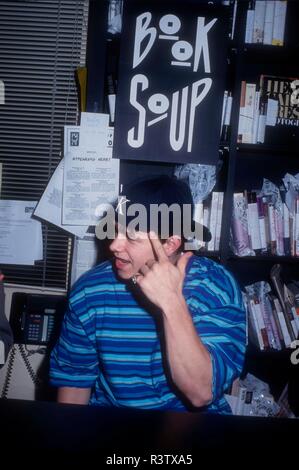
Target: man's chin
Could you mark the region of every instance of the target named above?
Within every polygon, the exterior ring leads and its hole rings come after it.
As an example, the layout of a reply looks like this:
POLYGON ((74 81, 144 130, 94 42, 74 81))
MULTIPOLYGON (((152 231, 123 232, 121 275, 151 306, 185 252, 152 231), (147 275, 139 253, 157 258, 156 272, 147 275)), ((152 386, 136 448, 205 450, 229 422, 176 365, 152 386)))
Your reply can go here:
POLYGON ((125 281, 126 280, 128 280, 132 278, 133 274, 125 273, 119 270, 116 271, 119 278, 125 281))
POLYGON ((123 281, 123 282, 127 281, 131 279, 133 275, 133 273, 128 271, 126 273, 124 270, 118 269, 114 266, 114 269, 115 273, 119 280, 123 281))

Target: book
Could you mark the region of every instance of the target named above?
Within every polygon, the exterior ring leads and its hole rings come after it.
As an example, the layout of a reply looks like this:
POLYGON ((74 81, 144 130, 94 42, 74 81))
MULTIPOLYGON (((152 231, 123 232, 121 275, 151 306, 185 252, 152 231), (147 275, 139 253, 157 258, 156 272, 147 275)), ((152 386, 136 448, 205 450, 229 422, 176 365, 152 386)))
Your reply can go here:
POLYGON ((284 44, 284 38, 286 18, 287 5, 287 1, 285 0, 278 0, 274 2, 274 11, 273 24, 272 41, 272 45, 277 46, 283 46, 284 44))
POLYGON ((299 100, 293 98, 296 93, 296 85, 298 78, 294 77, 288 77, 265 75, 261 75, 260 80, 260 86, 261 102, 267 103, 271 104, 272 116, 267 115, 267 123, 265 133, 265 143, 270 143, 274 145, 292 142, 295 143, 299 143, 299 100))
POLYGON ((266 3, 265 13, 264 28, 263 44, 268 45, 272 45, 273 32, 274 16, 275 8, 275 4, 274 0, 268 0, 266 3))
POLYGON ((263 43, 264 33, 265 12, 266 10, 266 1, 262 0, 258 0, 260 1, 256 1, 255 6, 254 15, 253 28, 252 43, 263 43))
POLYGON ((252 43, 253 35, 254 22, 255 10, 255 1, 250 1, 249 4, 246 17, 246 22, 245 39, 245 43, 252 43))

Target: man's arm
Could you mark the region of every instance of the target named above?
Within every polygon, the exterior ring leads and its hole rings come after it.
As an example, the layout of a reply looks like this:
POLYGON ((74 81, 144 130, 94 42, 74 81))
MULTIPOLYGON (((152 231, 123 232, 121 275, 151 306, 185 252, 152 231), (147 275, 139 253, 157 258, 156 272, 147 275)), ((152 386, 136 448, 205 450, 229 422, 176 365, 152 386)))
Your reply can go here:
MULTIPOLYGON (((85 328, 77 311, 69 302, 68 310, 65 315, 59 338, 51 353, 50 362, 50 384, 58 389, 57 401, 61 403, 87 404, 89 400, 94 383, 98 374, 98 360, 95 348, 87 334, 85 328)), ((83 301, 80 297, 81 307, 83 301)))
POLYGON ((181 391, 195 407, 207 406, 212 401, 212 364, 210 354, 200 339, 193 323, 191 316, 184 298, 178 295, 173 298, 162 311, 166 346, 166 352, 172 380, 181 391))
POLYGON ((165 335, 167 359, 172 379, 179 389, 194 406, 198 407, 205 406, 212 401, 212 385, 213 379, 211 358, 208 351, 200 339, 194 325, 182 292, 186 266, 192 253, 186 253, 182 255, 176 265, 170 262, 159 239, 154 235, 149 234, 157 261, 153 260, 141 269, 142 276, 138 277, 137 281, 142 291, 162 311, 165 335))
POLYGON ((87 405, 89 402, 91 392, 90 388, 67 387, 60 387, 58 390, 57 402, 61 403, 78 404, 87 405))
POLYGON ((164 248, 158 238, 150 235, 149 233, 156 259, 147 261, 140 271, 137 282, 144 294, 160 309, 163 320, 166 344, 166 358, 168 362, 173 380, 180 390, 193 405, 198 407, 208 405, 213 399, 222 396, 224 392, 241 371, 244 359, 245 347, 245 313, 243 308, 241 295, 233 279, 228 273, 223 274, 220 267, 209 275, 215 277, 216 281, 214 287, 209 287, 209 278, 203 283, 201 291, 194 290, 192 301, 188 307, 183 295, 183 286, 186 267, 191 253, 185 253, 176 259, 176 265, 166 257, 168 247, 164 248), (199 310, 203 301, 205 305, 205 294, 210 307, 208 315, 203 315, 197 325, 197 318, 190 313, 199 310), (221 283, 226 287, 219 290, 221 283), (218 302, 218 294, 222 300, 218 302))

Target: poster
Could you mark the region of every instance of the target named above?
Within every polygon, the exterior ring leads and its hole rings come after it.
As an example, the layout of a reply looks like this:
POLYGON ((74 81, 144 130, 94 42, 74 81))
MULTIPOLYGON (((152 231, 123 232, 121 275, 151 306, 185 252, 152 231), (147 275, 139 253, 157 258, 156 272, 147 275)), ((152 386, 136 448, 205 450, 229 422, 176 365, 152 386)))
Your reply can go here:
POLYGON ((218 5, 210 5, 196 1, 163 1, 159 2, 130 0, 124 3, 123 23, 116 104, 115 131, 113 157, 123 159, 145 160, 161 162, 216 164, 218 157, 218 151, 221 121, 221 112, 225 86, 228 31, 227 9, 218 5))

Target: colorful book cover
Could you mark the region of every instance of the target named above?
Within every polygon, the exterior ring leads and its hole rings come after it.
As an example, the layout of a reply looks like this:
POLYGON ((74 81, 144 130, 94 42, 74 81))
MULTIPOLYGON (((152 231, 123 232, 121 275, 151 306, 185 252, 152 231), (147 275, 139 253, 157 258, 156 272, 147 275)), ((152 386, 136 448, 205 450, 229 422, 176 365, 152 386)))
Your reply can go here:
POLYGON ((267 106, 267 112, 275 112, 275 116, 267 116, 267 123, 272 121, 272 125, 266 125, 265 142, 267 144, 289 144, 292 142, 299 142, 299 95, 298 91, 299 85, 299 79, 295 77, 285 77, 265 75, 261 75, 260 80, 260 89, 262 100, 269 102, 277 102, 277 106, 267 106))

